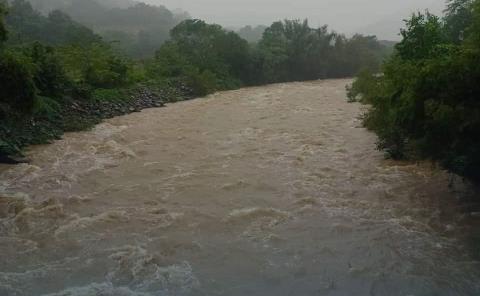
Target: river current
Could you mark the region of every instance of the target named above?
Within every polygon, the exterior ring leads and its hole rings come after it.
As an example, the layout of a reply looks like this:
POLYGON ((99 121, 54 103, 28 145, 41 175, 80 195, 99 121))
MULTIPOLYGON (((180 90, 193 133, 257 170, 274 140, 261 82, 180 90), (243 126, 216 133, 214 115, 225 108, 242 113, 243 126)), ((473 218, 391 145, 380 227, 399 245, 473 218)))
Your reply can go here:
POLYGON ((152 109, 108 120, 89 131, 69 134, 53 144, 33 147, 26 152, 32 163, 0 167, 0 295, 11 296, 203 296, 372 295, 403 296, 480 295, 479 215, 470 211, 471 205, 462 201, 469 189, 457 181, 453 189, 448 187, 449 175, 431 165, 388 161, 381 152, 375 150, 376 136, 362 127, 360 117, 366 107, 346 101, 345 86, 350 80, 327 80, 303 83, 278 84, 217 93, 206 98, 173 104, 165 108, 152 109))

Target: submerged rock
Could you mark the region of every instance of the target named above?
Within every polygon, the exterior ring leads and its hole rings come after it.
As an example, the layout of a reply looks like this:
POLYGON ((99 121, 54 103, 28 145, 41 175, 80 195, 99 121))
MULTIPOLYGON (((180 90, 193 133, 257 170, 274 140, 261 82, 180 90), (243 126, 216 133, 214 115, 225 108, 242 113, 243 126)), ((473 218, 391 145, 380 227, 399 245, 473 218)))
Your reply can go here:
POLYGON ((22 157, 17 157, 4 155, 0 155, 0 163, 5 164, 16 164, 27 163, 30 161, 26 158, 22 157))

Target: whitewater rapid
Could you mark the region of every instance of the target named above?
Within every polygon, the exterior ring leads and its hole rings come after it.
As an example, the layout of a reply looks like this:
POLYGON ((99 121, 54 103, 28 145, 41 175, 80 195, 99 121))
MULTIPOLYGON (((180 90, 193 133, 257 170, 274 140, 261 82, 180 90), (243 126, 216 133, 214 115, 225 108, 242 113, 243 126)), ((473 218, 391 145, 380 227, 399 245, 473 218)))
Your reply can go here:
POLYGON ((0 296, 23 296, 115 296, 226 295, 230 296, 377 295, 480 295, 479 218, 466 210, 460 199, 467 189, 448 189, 448 174, 429 165, 387 161, 381 152, 375 150, 376 136, 362 127, 360 117, 366 108, 356 103, 347 103, 345 86, 350 80, 327 80, 303 83, 280 84, 222 92, 203 98, 107 120, 90 131, 70 134, 50 145, 33 147, 27 153, 32 163, 0 167, 0 296))

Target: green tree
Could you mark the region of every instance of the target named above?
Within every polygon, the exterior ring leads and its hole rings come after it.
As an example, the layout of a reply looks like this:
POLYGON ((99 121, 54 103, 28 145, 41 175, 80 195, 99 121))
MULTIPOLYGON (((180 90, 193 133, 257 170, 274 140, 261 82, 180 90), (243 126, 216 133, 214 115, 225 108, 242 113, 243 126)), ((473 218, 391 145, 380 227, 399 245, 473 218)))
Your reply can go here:
POLYGON ((221 43, 226 37, 227 34, 220 25, 210 25, 200 20, 187 20, 176 26, 171 32, 171 40, 178 45, 178 48, 183 55, 185 55, 190 62, 201 70, 213 70, 216 72, 225 76, 228 75, 228 67, 225 63, 224 58, 225 53, 221 43))
POLYGON ((33 69, 33 77, 36 87, 39 91, 39 95, 54 98, 61 98, 70 84, 56 51, 53 47, 45 46, 37 42, 25 49, 26 56, 30 58, 34 66, 33 69))
POLYGON ((288 78, 288 73, 286 66, 288 59, 288 41, 284 33, 284 24, 281 22, 276 22, 264 31, 263 37, 258 46, 261 54, 261 67, 264 78, 262 82, 277 82, 286 81, 288 78))
POLYGON ((3 113, 1 117, 12 116, 12 114, 24 114, 29 112, 32 110, 36 96, 36 89, 33 77, 31 73, 31 64, 24 56, 5 51, 0 53, 0 80, 2 87, 0 87, 0 108, 3 113))
POLYGON ((218 89, 228 89, 240 86, 242 82, 249 79, 250 50, 247 42, 239 37, 236 33, 227 31, 218 25, 211 25, 199 20, 186 20, 171 30, 171 40, 162 46, 156 54, 155 65, 151 67, 151 73, 168 76, 186 82, 196 94, 205 94, 218 89))
MULTIPOLYGON (((428 14, 415 14, 407 23, 406 29, 402 30, 403 39, 396 47, 396 53, 383 65, 383 77, 363 74, 356 80, 351 90, 351 97, 361 94, 364 101, 370 103, 372 107, 366 116, 365 123, 368 127, 376 131, 379 137, 379 148, 386 150, 391 156, 434 160, 453 172, 480 182, 480 103, 478 99, 480 95, 480 42, 480 0, 476 0, 471 5, 454 8, 452 1, 448 9, 449 13, 443 22, 438 18, 428 14), (464 24, 455 28, 466 27, 457 31, 457 38, 451 38, 452 20, 466 14, 471 16, 468 25, 464 24)), ((455 3, 466 4, 464 0, 455 3)))
POLYGON ((467 33, 466 30, 470 26, 472 21, 473 15, 471 7, 473 2, 472 0, 447 0, 447 7, 445 11, 445 21, 446 33, 449 37, 451 41, 457 44, 461 43, 464 39, 467 33))
POLYGON ((86 84, 93 87, 106 88, 118 87, 126 84, 128 79, 127 75, 129 68, 128 62, 122 58, 115 55, 114 51, 108 45, 100 43, 96 43, 83 47, 72 45, 59 48, 58 51, 59 57, 69 79, 78 84, 86 84))
POLYGON ((480 1, 476 0, 478 1, 473 2, 471 6, 470 7, 472 14, 471 20, 468 27, 465 30, 467 36, 465 44, 472 50, 476 52, 480 51, 480 1))
POLYGON ((410 19, 406 21, 406 28, 401 30, 402 40, 399 44, 396 45, 396 50, 401 58, 415 60, 427 58, 433 54, 438 45, 446 43, 447 39, 440 18, 428 12, 424 13, 426 14, 418 13, 414 14, 410 19))
POLYGON ((378 71, 381 60, 385 57, 387 50, 385 46, 381 45, 374 36, 368 36, 356 35, 349 39, 342 35, 329 31, 327 26, 316 28, 310 28, 308 21, 286 20, 282 22, 276 22, 266 29, 261 40, 258 45, 258 50, 255 64, 262 68, 261 82, 275 82, 305 80, 311 80, 332 77, 347 77, 355 74, 363 68, 367 68, 373 71, 378 71))
POLYGON ((0 2, 0 43, 6 40, 7 38, 7 32, 4 21, 4 18, 6 14, 6 7, 4 3, 0 2))

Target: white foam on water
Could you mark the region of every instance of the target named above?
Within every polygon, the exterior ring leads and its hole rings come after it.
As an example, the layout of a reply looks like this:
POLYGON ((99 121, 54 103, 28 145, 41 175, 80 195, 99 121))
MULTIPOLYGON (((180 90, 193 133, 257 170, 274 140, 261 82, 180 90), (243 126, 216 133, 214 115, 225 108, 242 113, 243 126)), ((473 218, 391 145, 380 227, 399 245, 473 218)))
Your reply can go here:
POLYGON ((130 289, 126 287, 114 287, 112 283, 105 282, 103 283, 93 283, 85 286, 79 287, 74 287, 68 288, 62 291, 54 293, 44 294, 41 296, 163 296, 161 295, 156 295, 149 293, 135 292, 130 289))
POLYGON ((271 231, 277 226, 285 223, 294 217, 288 212, 273 208, 266 208, 254 207, 252 208, 246 208, 233 210, 225 217, 224 221, 233 226, 239 226, 245 229, 241 232, 241 236, 250 240, 265 243, 272 241, 278 241, 283 239, 271 231))
POLYGON ((151 292, 155 295, 185 295, 201 285, 193 273, 192 266, 187 262, 165 266, 161 264, 162 259, 159 255, 152 254, 142 247, 138 246, 127 246, 115 251, 109 258, 113 260, 117 263, 117 267, 106 275, 108 280, 119 285, 127 285, 137 291, 151 292))
POLYGON ((267 217, 271 218, 275 221, 285 221, 291 217, 288 212, 273 208, 251 207, 253 208, 249 208, 235 209, 229 213, 225 220, 228 222, 250 222, 259 218, 267 217))
POLYGON ((105 212, 95 216, 89 217, 81 217, 77 216, 71 217, 71 221, 65 224, 60 226, 55 230, 54 235, 57 239, 58 238, 63 235, 67 235, 73 233, 92 227, 99 223, 127 222, 129 218, 126 211, 116 210, 105 212))

